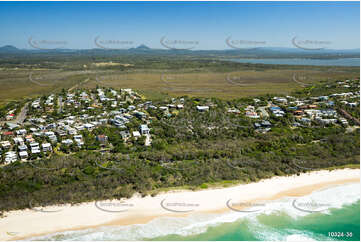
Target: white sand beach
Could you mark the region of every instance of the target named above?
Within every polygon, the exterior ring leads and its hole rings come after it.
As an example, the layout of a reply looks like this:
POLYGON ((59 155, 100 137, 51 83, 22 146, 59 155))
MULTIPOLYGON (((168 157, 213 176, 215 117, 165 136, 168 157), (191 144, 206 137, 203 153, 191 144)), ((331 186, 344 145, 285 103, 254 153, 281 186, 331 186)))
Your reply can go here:
POLYGON ((154 197, 148 196, 143 198, 137 196, 121 201, 103 201, 84 203, 77 205, 53 206, 13 211, 5 213, 6 216, 0 219, 0 240, 15 240, 62 231, 83 229, 111 225, 125 225, 146 223, 155 218, 163 216, 175 217, 180 216, 186 216, 193 213, 218 213, 231 211, 230 204, 241 204, 236 209, 244 209, 254 204, 273 200, 288 196, 296 197, 307 195, 314 191, 341 184, 360 182, 360 169, 341 169, 330 171, 314 171, 297 176, 277 177, 266 179, 256 183, 244 184, 226 188, 215 188, 196 191, 174 191, 160 194, 154 197))

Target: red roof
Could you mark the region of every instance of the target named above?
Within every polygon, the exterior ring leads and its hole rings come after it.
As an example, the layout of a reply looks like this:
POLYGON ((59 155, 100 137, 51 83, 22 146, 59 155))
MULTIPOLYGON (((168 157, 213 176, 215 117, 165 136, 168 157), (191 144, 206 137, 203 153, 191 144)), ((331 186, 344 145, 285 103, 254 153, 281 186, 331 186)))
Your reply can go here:
POLYGON ((3 135, 13 135, 13 132, 9 131, 8 132, 4 132, 3 135))

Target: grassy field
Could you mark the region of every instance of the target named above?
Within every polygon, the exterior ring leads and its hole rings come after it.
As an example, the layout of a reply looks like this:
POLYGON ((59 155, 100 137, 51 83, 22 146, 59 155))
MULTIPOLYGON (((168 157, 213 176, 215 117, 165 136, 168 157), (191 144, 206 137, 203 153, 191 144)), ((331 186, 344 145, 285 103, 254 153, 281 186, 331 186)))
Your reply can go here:
POLYGON ((24 69, 2 69, 0 72, 0 103, 4 103, 8 101, 15 100, 20 98, 35 97, 41 95, 48 94, 54 92, 59 91, 63 88, 69 88, 73 86, 87 78, 87 75, 80 71, 67 71, 43 69, 34 70, 24 69))
POLYGON ((195 72, 187 73, 163 71, 135 73, 105 72, 98 72, 95 82, 88 82, 86 87, 95 87, 96 84, 108 87, 122 88, 126 87, 136 89, 149 98, 156 98, 166 96, 183 96, 183 95, 203 97, 215 97, 225 99, 231 99, 248 96, 254 96, 262 94, 287 94, 297 89, 302 88, 302 83, 309 84, 330 78, 334 79, 351 78, 359 76, 359 69, 355 68, 351 71, 340 71, 309 69, 281 69, 259 70, 246 70, 230 72, 195 72))
POLYGON ((216 97, 224 99, 230 99, 248 96, 254 96, 262 94, 287 94, 299 88, 302 88, 303 83, 309 83, 316 82, 330 78, 332 79, 353 78, 359 76, 359 67, 337 67, 331 68, 327 67, 288 67, 260 68, 256 65, 252 65, 247 68, 230 72, 204 70, 184 69, 177 71, 163 70, 159 69, 155 70, 139 70, 135 69, 130 71, 106 70, 86 70, 68 71, 48 69, 28 69, 24 68, 0 69, 0 104, 8 101, 25 97, 33 97, 54 92, 59 91, 63 88, 70 88, 75 86, 87 88, 92 88, 97 85, 106 87, 121 88, 133 88, 144 94, 147 98, 154 99, 162 98, 166 96, 184 96, 182 95, 205 97, 216 97))

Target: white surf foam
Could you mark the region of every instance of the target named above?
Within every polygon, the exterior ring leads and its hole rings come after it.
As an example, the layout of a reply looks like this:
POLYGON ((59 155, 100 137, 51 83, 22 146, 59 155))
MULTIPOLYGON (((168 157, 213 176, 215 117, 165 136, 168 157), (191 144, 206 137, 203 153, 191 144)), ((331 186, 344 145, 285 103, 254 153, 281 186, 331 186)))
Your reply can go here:
MULTIPOLYGON (((352 184, 342 185, 319 191, 313 192, 312 194, 299 198, 288 197, 277 201, 266 203, 264 209, 260 211, 252 213, 244 213, 231 211, 223 214, 195 214, 185 217, 173 217, 155 219, 146 224, 122 226, 103 227, 78 231, 70 231, 57 233, 39 237, 31 238, 33 240, 138 240, 154 238, 173 234, 183 236, 198 234, 206 232, 209 227, 220 225, 220 224, 234 222, 240 219, 245 219, 250 220, 252 227, 252 231, 255 231, 253 226, 257 227, 257 216, 261 214, 286 213, 295 218, 299 216, 305 216, 311 214, 296 209, 291 203, 296 199, 299 201, 315 201, 329 204, 328 209, 337 208, 357 202, 360 198, 360 183, 352 184)), ((281 234, 277 231, 269 231, 268 229, 267 234, 258 233, 261 239, 270 240, 292 240, 296 238, 302 238, 296 236, 303 236, 310 239, 314 236, 302 233, 302 231, 295 231, 291 233, 281 234)), ((327 213, 329 209, 322 212, 327 213)), ((258 231, 262 231, 261 227, 258 231)))

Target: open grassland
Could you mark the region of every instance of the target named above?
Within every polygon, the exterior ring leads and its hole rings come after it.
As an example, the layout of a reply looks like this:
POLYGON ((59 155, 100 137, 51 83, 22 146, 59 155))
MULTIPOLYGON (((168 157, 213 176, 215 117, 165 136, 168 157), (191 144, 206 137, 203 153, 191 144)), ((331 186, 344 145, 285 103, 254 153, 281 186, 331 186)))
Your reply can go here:
POLYGON ((39 69, 35 70, 23 69, 2 69, 0 72, 0 104, 5 102, 22 98, 33 97, 59 91, 63 88, 70 88, 88 77, 83 71, 65 71, 59 70, 39 69))
POLYGON ((118 88, 133 88, 144 94, 147 98, 154 99, 162 98, 166 96, 182 96, 215 97, 223 99, 231 99, 248 96, 253 96, 265 94, 287 94, 308 84, 322 80, 333 79, 354 78, 359 76, 359 67, 298 67, 266 68, 259 68, 255 65, 240 70, 229 72, 204 70, 184 69, 177 71, 171 70, 131 70, 127 71, 109 70, 88 70, 68 71, 49 69, 28 69, 24 68, 0 69, 0 103, 25 97, 33 97, 54 92, 73 87, 92 88, 98 86, 118 88))
POLYGON ((93 87, 97 85, 119 88, 130 88, 137 89, 149 98, 155 98, 165 96, 181 96, 186 95, 196 97, 215 97, 223 99, 231 99, 248 96, 253 96, 265 94, 287 94, 306 85, 323 80, 332 79, 354 78, 359 76, 359 69, 355 68, 351 70, 335 70, 329 69, 325 70, 311 69, 292 69, 246 70, 230 72, 189 72, 191 73, 163 71, 136 73, 121 73, 116 71, 98 72, 95 82, 88 82, 86 87, 93 87))

